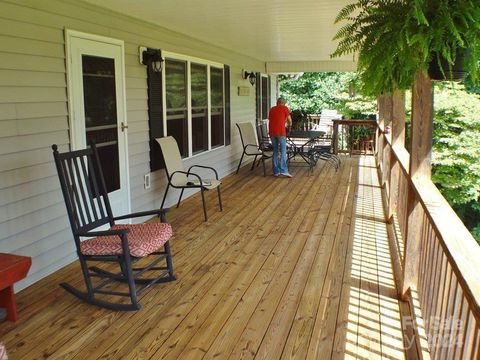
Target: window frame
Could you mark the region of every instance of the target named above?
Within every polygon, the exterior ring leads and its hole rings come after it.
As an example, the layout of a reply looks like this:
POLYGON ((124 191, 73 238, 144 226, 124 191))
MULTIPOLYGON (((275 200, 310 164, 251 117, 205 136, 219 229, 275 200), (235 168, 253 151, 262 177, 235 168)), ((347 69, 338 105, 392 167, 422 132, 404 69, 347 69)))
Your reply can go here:
MULTIPOLYGON (((162 55, 165 60, 180 61, 186 61, 187 83, 187 126, 188 148, 188 154, 182 159, 189 159, 200 156, 212 151, 226 147, 226 137, 223 133, 223 144, 212 147, 212 135, 211 102, 211 68, 213 67, 222 70, 223 76, 223 85, 222 89, 223 93, 223 115, 224 129, 226 118, 226 104, 225 93, 228 89, 225 89, 225 69, 224 64, 195 57, 164 51, 162 55), (192 118, 191 67, 192 63, 200 65, 205 65, 207 68, 207 109, 208 149, 200 152, 193 153, 192 128, 192 118)), ((166 66, 162 66, 162 84, 163 136, 167 136, 167 107, 166 101, 167 97, 166 90, 166 66)))
POLYGON ((256 121, 258 126, 268 121, 268 117, 269 111, 272 105, 271 98, 271 79, 270 75, 263 73, 258 72, 256 75, 256 121), (265 78, 267 86, 266 93, 266 100, 267 100, 265 112, 266 112, 266 116, 264 119, 263 114, 263 81, 265 78))

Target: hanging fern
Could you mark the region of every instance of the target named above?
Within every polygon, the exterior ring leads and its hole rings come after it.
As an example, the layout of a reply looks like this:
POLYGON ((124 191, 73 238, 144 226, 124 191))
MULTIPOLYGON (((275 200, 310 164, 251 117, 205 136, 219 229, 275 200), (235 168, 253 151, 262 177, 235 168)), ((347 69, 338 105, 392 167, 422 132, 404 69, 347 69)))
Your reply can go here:
POLYGON ((338 46, 331 56, 336 57, 353 54, 358 58, 357 69, 364 83, 364 90, 370 95, 377 95, 381 93, 390 93, 397 89, 406 89, 412 86, 416 72, 426 70, 430 61, 447 62, 450 71, 458 53, 470 49, 464 63, 474 83, 478 83, 480 71, 480 7, 479 0, 358 0, 342 8, 334 22, 343 24, 334 37, 338 42, 338 46))

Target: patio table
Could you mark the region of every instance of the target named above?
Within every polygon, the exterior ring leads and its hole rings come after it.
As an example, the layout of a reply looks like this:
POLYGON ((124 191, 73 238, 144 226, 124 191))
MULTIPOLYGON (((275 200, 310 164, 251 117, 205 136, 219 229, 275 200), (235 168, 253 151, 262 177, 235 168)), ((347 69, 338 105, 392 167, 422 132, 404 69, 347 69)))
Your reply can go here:
POLYGON ((316 165, 317 159, 315 155, 315 151, 314 146, 316 141, 325 136, 325 131, 305 130, 290 130, 287 135, 288 157, 288 163, 298 155, 304 160, 310 171, 313 171, 313 167, 316 165))

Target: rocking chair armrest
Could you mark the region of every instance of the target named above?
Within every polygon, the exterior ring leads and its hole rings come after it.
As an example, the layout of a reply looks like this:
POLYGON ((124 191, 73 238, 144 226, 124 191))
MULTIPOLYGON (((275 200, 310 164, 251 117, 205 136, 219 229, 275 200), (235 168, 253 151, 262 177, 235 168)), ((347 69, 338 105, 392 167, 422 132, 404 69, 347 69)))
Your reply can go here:
POLYGON ((116 217, 114 217, 114 220, 121 220, 130 218, 141 217, 145 216, 152 215, 164 216, 169 210, 169 208, 164 208, 162 209, 157 209, 139 212, 124 215, 116 217))
POLYGON ((114 230, 94 231, 89 231, 85 232, 81 231, 82 232, 77 232, 76 235, 84 237, 88 237, 109 236, 113 236, 118 235, 116 236, 121 236, 128 233, 130 229, 116 229, 114 230))
POLYGON ((218 172, 212 167, 200 165, 193 165, 189 167, 188 172, 189 175, 195 173, 190 173, 190 171, 191 169, 196 167, 201 168, 212 170, 214 173, 217 181, 218 179, 219 181, 218 172))

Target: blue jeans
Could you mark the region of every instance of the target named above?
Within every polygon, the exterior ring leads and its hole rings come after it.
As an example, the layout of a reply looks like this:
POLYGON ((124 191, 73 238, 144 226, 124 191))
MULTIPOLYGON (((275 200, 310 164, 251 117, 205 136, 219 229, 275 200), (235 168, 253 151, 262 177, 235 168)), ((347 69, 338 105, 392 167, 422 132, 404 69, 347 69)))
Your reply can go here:
POLYGON ((273 171, 274 175, 284 174, 284 175, 288 174, 287 160, 286 147, 286 137, 282 136, 271 136, 271 140, 273 147, 273 156, 272 160, 273 166, 273 171))

